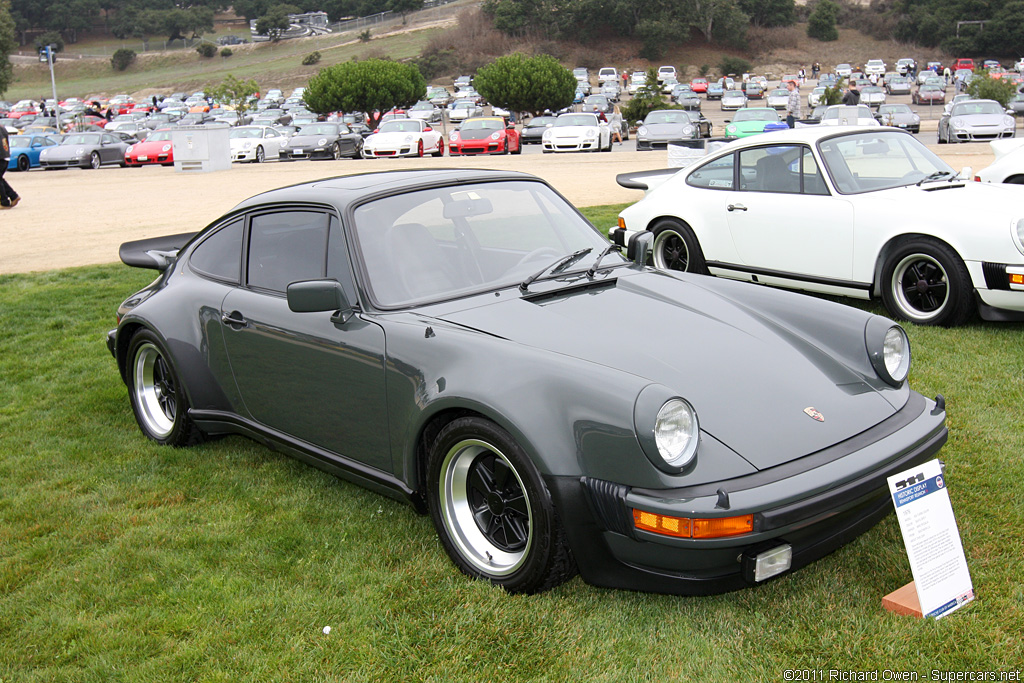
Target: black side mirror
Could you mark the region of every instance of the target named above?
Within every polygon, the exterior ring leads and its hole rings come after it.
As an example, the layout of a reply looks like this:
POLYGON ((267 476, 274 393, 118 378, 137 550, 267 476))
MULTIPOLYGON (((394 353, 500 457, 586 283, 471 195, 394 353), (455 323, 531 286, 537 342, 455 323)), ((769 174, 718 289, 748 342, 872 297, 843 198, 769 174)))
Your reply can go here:
POLYGON ((654 239, 654 234, 648 231, 643 231, 630 236, 627 245, 627 257, 634 262, 637 266, 642 268, 646 265, 650 253, 653 247, 654 239))
POLYGON ((310 280, 290 283, 287 287, 287 301, 290 310, 294 312, 318 312, 335 311, 331 321, 342 325, 349 320, 354 313, 353 309, 340 283, 335 280, 310 280))

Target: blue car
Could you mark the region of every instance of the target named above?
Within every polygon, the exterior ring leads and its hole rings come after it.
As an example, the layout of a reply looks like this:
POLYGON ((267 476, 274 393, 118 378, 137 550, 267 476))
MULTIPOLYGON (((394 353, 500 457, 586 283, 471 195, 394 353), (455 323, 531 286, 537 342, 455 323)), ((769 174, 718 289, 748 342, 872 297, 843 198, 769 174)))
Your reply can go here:
POLYGON ((39 161, 40 153, 44 148, 56 145, 57 143, 45 135, 39 134, 25 134, 23 135, 13 135, 9 137, 10 149, 10 155, 8 165, 8 170, 27 171, 31 168, 39 167, 39 161))

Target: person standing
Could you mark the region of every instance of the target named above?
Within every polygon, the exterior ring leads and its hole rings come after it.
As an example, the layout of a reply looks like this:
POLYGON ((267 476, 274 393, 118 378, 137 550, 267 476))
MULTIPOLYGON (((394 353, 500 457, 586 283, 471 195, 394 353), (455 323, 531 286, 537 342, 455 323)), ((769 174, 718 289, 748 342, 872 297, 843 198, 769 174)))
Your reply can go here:
POLYGON ((622 127, 622 113, 617 103, 613 107, 612 115, 609 122, 611 133, 617 144, 622 144, 623 140, 621 131, 622 127))
POLYGON ((789 128, 795 128, 795 123, 801 116, 801 101, 798 83, 794 79, 786 82, 787 89, 789 92, 786 109, 787 114, 786 118, 786 122, 789 128))
POLYGON ((860 101, 860 94, 855 83, 851 83, 847 91, 842 98, 842 105, 853 106, 859 105, 860 101))
POLYGON ((7 170, 10 156, 10 144, 7 130, 5 126, 0 125, 0 208, 5 209, 14 208, 20 201, 20 197, 7 182, 4 178, 4 175, 7 170))

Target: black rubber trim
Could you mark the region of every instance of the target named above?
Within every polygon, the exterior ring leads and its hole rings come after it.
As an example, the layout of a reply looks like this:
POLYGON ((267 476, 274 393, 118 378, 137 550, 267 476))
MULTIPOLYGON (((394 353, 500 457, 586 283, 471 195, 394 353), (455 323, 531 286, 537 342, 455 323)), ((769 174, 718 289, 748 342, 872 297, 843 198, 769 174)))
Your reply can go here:
MULTIPOLYGON (((644 496, 670 499, 703 497, 717 494, 718 488, 724 488, 730 493, 750 489, 783 480, 849 455, 889 436, 915 420, 926 410, 925 398, 913 391, 905 406, 893 415, 869 429, 841 443, 780 465, 738 478, 676 489, 632 489, 634 493, 644 496)), ((943 426, 942 433, 946 431, 943 426)))
POLYGON ((1001 264, 983 262, 982 266, 987 288, 991 290, 1011 290, 1007 273, 1007 265, 1001 264))
POLYGON ((866 283, 799 274, 783 271, 752 267, 722 262, 706 261, 707 267, 725 269, 733 271, 769 277, 776 277, 790 280, 857 290, 870 291, 872 287, 871 283, 866 283))
POLYGON ((580 482, 595 519, 606 529, 633 538, 634 521, 625 502, 625 498, 629 491, 629 487, 603 480, 586 477, 581 477, 580 482))

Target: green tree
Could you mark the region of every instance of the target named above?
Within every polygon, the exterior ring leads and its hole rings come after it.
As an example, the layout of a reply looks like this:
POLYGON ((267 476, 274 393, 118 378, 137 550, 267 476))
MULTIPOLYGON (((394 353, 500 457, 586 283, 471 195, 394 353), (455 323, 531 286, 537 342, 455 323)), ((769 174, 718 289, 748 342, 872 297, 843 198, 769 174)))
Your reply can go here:
POLYGON ((125 48, 120 48, 114 52, 110 60, 112 68, 118 71, 125 71, 136 59, 136 54, 133 50, 125 48))
POLYGON ((257 19, 255 26, 257 34, 268 36, 272 42, 278 42, 285 31, 287 31, 291 24, 287 13, 279 6, 275 6, 269 10, 267 14, 257 19))
POLYGON ((662 97, 661 89, 657 82, 657 72, 652 68, 647 70, 645 84, 637 92, 623 111, 623 115, 626 120, 635 124, 645 119, 648 113, 656 109, 667 108, 662 97))
POLYGON ((34 43, 37 50, 47 45, 52 45, 54 53, 62 52, 65 47, 65 42, 59 31, 49 31, 40 35, 35 39, 34 43))
POLYGON ((749 61, 739 57, 731 56, 724 56, 717 66, 722 76, 731 74, 738 75, 752 71, 752 65, 749 61))
POLYGON ((789 26, 795 23, 796 19, 795 4, 794 0, 739 0, 739 8, 749 16, 751 23, 756 26, 763 27, 789 26))
POLYGON ((239 119, 255 105, 255 97, 259 91, 259 87, 256 81, 252 79, 243 81, 230 74, 221 83, 214 86, 205 88, 204 92, 220 104, 233 108, 239 114, 239 119))
POLYGON ((974 74, 965 91, 974 99, 988 99, 997 101, 1005 109, 1016 93, 1016 87, 1014 83, 1000 78, 993 78, 985 71, 979 69, 974 74))
POLYGON ((424 0, 388 0, 386 4, 387 9, 393 12, 401 13, 403 25, 407 23, 407 14, 416 11, 423 9, 424 4, 424 0))
POLYGON ((839 37, 836 23, 839 11, 839 6, 831 0, 820 0, 808 19, 807 33, 808 37, 824 42, 836 41, 839 37))
POLYGON ((9 57, 15 50, 17 46, 15 31, 15 23, 10 12, 10 0, 0 0, 0 95, 4 94, 9 86, 13 81, 13 69, 9 57))
POLYGON ((479 93, 492 104, 516 112, 530 112, 537 114, 547 109, 554 111, 568 106, 572 103, 576 87, 576 78, 553 57, 546 55, 530 57, 516 53, 498 58, 477 71, 474 80, 474 85, 479 93))
POLYGON ((846 79, 839 78, 832 86, 826 87, 820 101, 820 105, 838 105, 843 99, 846 79))
POLYGON ((412 106, 426 94, 426 84, 422 75, 414 65, 377 59, 370 59, 364 61, 340 63, 323 69, 310 80, 303 99, 310 110, 319 114, 325 114, 336 111, 353 112, 361 111, 367 113, 370 127, 375 127, 381 115, 392 108, 412 106))

